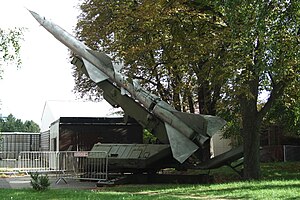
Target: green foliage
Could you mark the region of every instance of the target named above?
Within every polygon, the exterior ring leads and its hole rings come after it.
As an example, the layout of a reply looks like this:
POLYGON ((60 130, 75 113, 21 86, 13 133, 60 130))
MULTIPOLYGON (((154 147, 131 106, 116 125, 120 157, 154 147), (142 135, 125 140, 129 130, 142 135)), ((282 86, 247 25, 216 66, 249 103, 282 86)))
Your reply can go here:
MULTIPOLYGON (((283 118, 281 114, 283 110, 283 105, 288 105, 293 101, 297 101, 297 97, 295 98, 299 93, 299 64, 300 60, 299 31, 298 20, 299 22, 299 2, 291 1, 272 1, 268 2, 254 1, 215 1, 215 3, 224 16, 224 20, 230 28, 230 34, 228 34, 229 47, 227 51, 227 57, 225 65, 228 69, 232 70, 231 76, 228 76, 227 83, 222 89, 224 96, 218 107, 228 109, 220 112, 225 118, 234 123, 237 127, 231 130, 239 131, 245 122, 253 119, 245 118, 247 113, 253 112, 257 121, 262 121, 267 112, 274 106, 271 111, 278 114, 271 114, 272 121, 277 121, 281 123, 283 118), (262 104, 258 100, 258 95, 264 91, 270 92, 270 98, 266 99, 262 104), (245 114, 241 114, 241 106, 248 108, 245 114), (277 103, 278 99, 281 99, 281 106, 277 103), (251 102, 251 106, 245 106, 251 102)), ((294 114, 291 113, 284 116, 290 118, 285 121, 296 119, 294 114)))
POLYGON ((265 120, 267 124, 275 124, 283 128, 283 131, 285 135, 300 135, 300 128, 299 130, 300 124, 300 101, 299 99, 292 102, 288 103, 284 100, 285 96, 282 97, 275 102, 274 106, 267 115, 265 120))
MULTIPOLYGON (((227 29, 223 24, 222 20, 218 14, 210 7, 204 6, 195 8, 188 0, 172 1, 161 0, 155 2, 147 0, 139 1, 92 1, 84 1, 80 7, 82 12, 77 23, 77 36, 89 46, 97 50, 103 50, 111 53, 115 60, 119 59, 124 62, 125 66, 123 70, 129 77, 140 80, 145 87, 155 93, 178 109, 193 112, 198 107, 201 113, 215 114, 215 105, 216 101, 219 97, 219 91, 223 82, 220 73, 223 69, 221 60, 223 56, 224 47, 223 38, 226 34, 227 29)), ((86 86, 90 88, 86 79, 82 78, 80 72, 74 71, 77 92, 87 92, 86 86)))
POLYGON ((264 90, 271 91, 275 89, 282 93, 282 89, 279 85, 285 86, 290 84, 295 78, 299 76, 299 59, 298 30, 297 23, 299 16, 297 15, 299 4, 292 1, 287 1, 265 2, 255 1, 251 2, 247 1, 228 1, 221 5, 224 11, 225 20, 231 28, 230 40, 231 42, 228 57, 228 61, 233 70, 238 70, 239 73, 234 73, 233 82, 237 87, 234 88, 238 94, 246 95, 250 98, 254 98, 257 96, 256 91, 250 91, 252 84, 257 84, 257 88, 258 92, 264 90), (233 5, 236 9, 232 10, 233 5))
POLYGON ((157 141, 157 137, 156 137, 151 133, 147 130, 145 128, 143 131, 143 143, 146 144, 155 144, 157 141))
POLYGON ((33 189, 38 191, 42 191, 46 190, 50 186, 49 177, 46 175, 40 175, 40 174, 36 172, 37 173, 32 173, 30 174, 31 178, 31 183, 30 181, 32 188, 33 186, 33 189))
POLYGON ((267 113, 281 96, 299 92, 300 58, 300 51, 298 30, 299 14, 299 1, 254 1, 234 0, 232 1, 214 1, 215 6, 223 15, 225 21, 231 32, 227 35, 228 47, 226 51, 226 58, 224 66, 232 72, 227 74, 227 82, 222 89, 224 96, 221 103, 222 107, 229 110, 230 105, 238 105, 237 112, 232 113, 231 117, 233 121, 240 121, 242 122, 238 125, 244 138, 244 144, 245 170, 246 178, 259 178, 259 135, 262 122, 267 113), (264 91, 270 92, 270 96, 262 106, 258 100, 259 94, 264 91), (290 88, 296 88, 292 91, 290 88), (233 118, 241 118, 238 120, 233 118))
MULTIPOLYGON (((244 136, 246 166, 255 167, 253 178, 258 178, 259 165, 258 152, 261 123, 274 104, 282 95, 293 96, 299 92, 300 58, 299 33, 300 5, 299 1, 255 1, 238 0, 226 1, 218 0, 214 1, 162 0, 156 1, 144 0, 138 1, 88 0, 83 2, 80 8, 82 12, 77 23, 77 37, 96 50, 102 50, 110 53, 116 61, 120 60, 125 63, 124 71, 131 78, 140 79, 142 84, 148 89, 154 91, 166 101, 173 105, 176 109, 193 112, 197 109, 203 114, 214 114, 219 113, 229 121, 228 133, 244 136), (267 90, 271 95, 262 105, 258 100, 258 95, 267 90)), ((76 90, 86 92, 88 84, 75 70, 76 90)), ((245 173, 250 170, 246 167, 245 173)))
MULTIPOLYGON (((9 63, 14 62, 19 66, 21 65, 21 61, 19 53, 20 53, 20 41, 23 40, 23 33, 24 29, 22 28, 16 28, 12 29, 4 30, 0 28, 0 66, 1 66, 5 63, 9 63)), ((2 71, 0 67, 0 76, 2 71)))
POLYGON ((11 113, 6 119, 1 118, 0 121, 0 132, 39 132, 40 130, 39 125, 35 123, 35 122, 31 120, 29 121, 27 120, 23 123, 20 119, 16 119, 11 113))

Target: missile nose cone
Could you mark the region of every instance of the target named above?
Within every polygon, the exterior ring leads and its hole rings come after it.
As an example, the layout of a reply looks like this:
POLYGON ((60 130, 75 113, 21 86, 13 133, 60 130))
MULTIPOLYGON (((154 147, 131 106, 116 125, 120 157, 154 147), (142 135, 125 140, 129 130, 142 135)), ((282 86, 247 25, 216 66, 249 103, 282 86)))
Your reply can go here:
POLYGON ((38 14, 37 13, 26 8, 35 19, 41 24, 43 20, 43 18, 38 14))

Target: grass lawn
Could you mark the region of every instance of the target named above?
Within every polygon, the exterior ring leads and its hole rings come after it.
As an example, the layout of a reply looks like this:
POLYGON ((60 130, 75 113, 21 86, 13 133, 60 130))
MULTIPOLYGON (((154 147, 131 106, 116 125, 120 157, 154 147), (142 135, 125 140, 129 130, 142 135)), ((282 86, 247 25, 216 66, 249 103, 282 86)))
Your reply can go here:
POLYGON ((213 184, 193 185, 160 184, 150 185, 126 185, 110 187, 105 187, 94 190, 76 190, 66 189, 62 190, 58 189, 52 189, 42 192, 37 192, 31 189, 0 189, 0 199, 84 199, 141 199, 145 200, 150 199, 168 199, 172 200, 179 199, 300 199, 300 162, 293 163, 276 163, 262 164, 262 169, 263 177, 261 181, 240 181, 236 175, 226 168, 221 168, 210 173, 215 174, 217 183, 213 184))

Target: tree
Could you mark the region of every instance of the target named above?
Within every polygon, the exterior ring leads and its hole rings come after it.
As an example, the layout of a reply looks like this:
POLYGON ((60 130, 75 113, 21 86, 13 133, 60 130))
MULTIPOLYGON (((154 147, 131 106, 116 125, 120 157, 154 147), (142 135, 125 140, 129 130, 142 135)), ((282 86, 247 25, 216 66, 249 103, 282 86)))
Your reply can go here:
MULTIPOLYGON (((23 38, 23 33, 22 35, 23 28, 19 28, 4 30, 0 28, 0 79, 2 78, 3 68, 4 67, 2 67, 4 63, 8 63, 15 62, 19 68, 20 64, 21 66, 20 51, 20 42, 23 38)), ((3 121, 4 123, 3 119, 0 119, 0 124, 2 127, 3 121)), ((0 127, 0 132, 1 130, 1 128, 0 127)))
POLYGON ((16 28, 12 29, 4 30, 0 28, 0 77, 1 79, 1 74, 3 71, 2 66, 4 65, 2 64, 14 62, 19 66, 21 65, 20 52, 20 42, 23 38, 23 33, 22 35, 23 28, 16 28))
MULTIPOLYGON (((130 79, 138 79, 144 87, 157 95, 180 111, 184 111, 215 115, 217 101, 220 97, 220 90, 224 80, 218 76, 223 69, 221 60, 224 54, 224 44, 222 39, 225 35, 226 29, 217 13, 210 8, 204 6, 195 8, 189 0, 171 1, 162 0, 153 2, 149 0, 135 1, 128 0, 122 1, 97 1, 92 0, 83 2, 80 7, 82 12, 77 25, 77 37, 95 50, 105 51, 111 54, 114 59, 121 59, 126 66, 122 69, 130 79)), ((101 94, 95 84, 90 82, 81 72, 75 69, 74 74, 76 85, 75 91, 85 94, 101 94)), ((206 145, 204 153, 203 160, 210 157, 209 146, 206 145)))
MULTIPOLYGON (((194 112, 197 108, 202 114, 216 114, 216 103, 219 97, 222 82, 218 76, 223 69, 220 60, 224 51, 222 38, 226 29, 222 24, 218 15, 209 8, 203 7, 195 9, 193 5, 187 0, 169 1, 162 0, 154 2, 149 0, 137 1, 126 0, 122 1, 96 1, 91 0, 83 2, 80 7, 82 12, 77 23, 77 36, 92 48, 109 52, 116 59, 121 58, 125 65, 124 71, 130 78, 139 79, 146 88, 156 93, 179 110, 194 112)), ((76 91, 82 93, 89 92, 92 84, 75 69, 76 91)), ((97 88, 93 87, 90 93, 94 94, 97 88)))
POLYGON ((1 117, 0 124, 0 132, 39 132, 40 130, 39 125, 32 121, 33 120, 29 121, 27 120, 23 123, 20 119, 16 119, 11 113, 5 120, 2 118, 1 117))
POLYGON ((0 28, 0 80, 2 77, 3 69, 2 65, 14 62, 16 63, 18 67, 21 65, 20 52, 20 42, 23 38, 23 33, 22 35, 23 28, 19 28, 4 30, 0 28))
POLYGON ((268 124, 272 125, 276 125, 282 128, 284 134, 288 136, 299 136, 300 134, 300 104, 299 97, 295 99, 290 97, 289 95, 287 98, 287 95, 283 95, 280 99, 277 100, 267 115, 265 120, 268 124), (286 99, 288 98, 289 100, 286 99))
POLYGON ((299 2, 295 1, 245 1, 221 1, 217 6, 224 16, 224 20, 230 29, 231 34, 229 38, 230 45, 227 50, 227 56, 226 67, 233 72, 227 83, 224 91, 230 96, 231 101, 237 101, 240 110, 240 114, 242 122, 242 133, 244 140, 244 175, 246 179, 256 179, 260 177, 259 151, 259 139, 261 124, 266 114, 272 107, 277 99, 281 98, 283 94, 287 94, 289 89, 293 87, 295 93, 299 92, 299 55, 300 51, 299 46, 298 24, 299 20, 299 2), (258 105, 258 95, 264 91, 269 91, 269 96, 264 105, 260 107, 258 105))
MULTIPOLYGON (((260 175, 259 152, 259 136, 262 121, 277 99, 281 98, 283 94, 297 93, 299 82, 299 38, 298 34, 299 10, 299 3, 294 1, 249 1, 243 0, 221 1, 190 1, 186 0, 174 1, 161 0, 154 2, 149 0, 129 1, 101 1, 85 0, 81 6, 82 13, 77 24, 78 37, 96 50, 104 50, 111 53, 114 58, 121 58, 127 67, 125 71, 130 77, 140 79, 149 90, 153 90, 179 110, 188 110, 192 113, 196 107, 202 114, 213 114, 217 112, 216 106, 219 100, 219 109, 236 121, 234 128, 241 130, 244 142, 244 175, 246 179, 258 179, 260 175), (257 98, 263 92, 267 92, 270 96, 261 107, 257 98)), ((82 86, 83 82, 75 71, 77 86, 82 86)))
POLYGON ((40 132, 40 128, 38 124, 31 120, 26 120, 23 124, 23 132, 40 132))

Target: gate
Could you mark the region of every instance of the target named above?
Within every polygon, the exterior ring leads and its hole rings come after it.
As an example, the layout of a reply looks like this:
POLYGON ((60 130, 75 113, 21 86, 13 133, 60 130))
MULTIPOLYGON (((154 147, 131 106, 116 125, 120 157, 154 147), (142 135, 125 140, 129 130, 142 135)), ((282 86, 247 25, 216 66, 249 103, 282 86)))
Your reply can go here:
POLYGON ((18 168, 19 172, 23 172, 27 173, 34 172, 49 172, 47 173, 59 171, 59 169, 57 164, 58 152, 48 151, 42 152, 36 151, 32 152, 24 151, 25 152, 20 152, 18 158, 18 168))
POLYGON ((57 182, 60 180, 64 180, 67 178, 71 178, 87 180, 107 180, 108 176, 108 157, 107 152, 75 151, 68 151, 64 152, 59 152, 58 161, 59 169, 62 173, 61 172, 60 178, 57 182))
POLYGON ((44 152, 36 151, 32 152, 26 151, 24 152, 20 152, 17 157, 13 153, 5 152, 0 152, 0 172, 5 173, 19 173, 19 172, 28 174, 32 172, 43 173, 48 173, 59 174, 59 178, 57 182, 60 180, 64 180, 68 178, 78 179, 93 180, 108 180, 108 157, 107 152, 75 151, 68 151, 58 152, 48 151, 44 152))
POLYGON ((17 160, 18 154, 19 153, 13 152, 0 152, 0 173, 15 173, 15 170, 18 166, 17 160))

